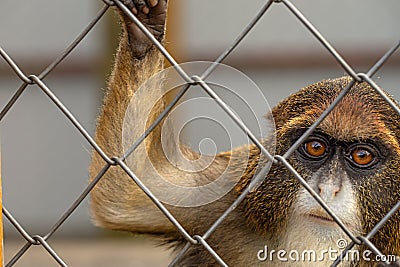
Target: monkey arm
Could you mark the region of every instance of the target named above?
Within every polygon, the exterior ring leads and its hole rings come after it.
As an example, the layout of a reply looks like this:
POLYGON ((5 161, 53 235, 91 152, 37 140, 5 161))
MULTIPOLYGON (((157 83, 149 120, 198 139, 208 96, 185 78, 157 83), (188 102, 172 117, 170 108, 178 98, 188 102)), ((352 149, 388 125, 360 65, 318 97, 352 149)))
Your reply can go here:
MULTIPOLYGON (((163 57, 155 48, 151 47, 142 55, 135 57, 130 41, 136 36, 130 36, 131 24, 123 20, 127 19, 120 14, 122 22, 122 32, 114 66, 105 95, 103 106, 97 124, 95 140, 104 151, 110 156, 121 156, 124 152, 122 141, 123 122, 127 108, 138 87, 153 75, 163 69, 163 57)), ((93 218, 96 224, 108 228, 140 232, 144 231, 165 232, 171 231, 171 224, 126 174, 120 167, 116 166, 110 168, 93 190, 91 196, 91 208, 93 218)), ((90 168, 90 180, 95 177, 105 164, 100 156, 94 151, 90 168)), ((150 135, 146 142, 150 144, 155 135, 150 135)), ((160 103, 160 110, 164 104, 160 103)), ((151 114, 156 117, 158 113, 151 114)))
MULTIPOLYGON (((145 90, 140 89, 140 97, 136 94, 139 87, 155 74, 163 69, 163 58, 159 51, 151 45, 139 50, 135 48, 140 38, 131 23, 126 21, 125 15, 121 15, 122 23, 122 33, 113 70, 110 78, 103 105, 97 124, 95 140, 108 156, 121 156, 125 151, 123 136, 123 131, 131 132, 142 131, 137 125, 150 125, 164 109, 165 103, 164 97, 155 102, 151 99, 160 86, 160 81, 148 84, 145 90), (131 119, 132 123, 128 124, 128 129, 124 128, 124 119, 133 100, 135 103, 134 108, 137 112, 131 119), (152 111, 146 116, 140 112, 150 106, 152 111)), ((104 175, 91 193, 91 207, 93 219, 97 225, 108 228, 135 232, 152 233, 170 233, 175 232, 175 228, 155 205, 119 166, 113 166, 104 175)), ((186 164, 179 161, 175 164, 171 164, 164 153, 166 149, 173 153, 183 153, 184 158, 194 160, 198 158, 197 154, 184 146, 174 143, 171 126, 163 125, 167 140, 163 140, 164 148, 161 139, 161 129, 162 123, 146 139, 142 148, 134 152, 132 156, 127 159, 132 165, 127 164, 140 179, 151 180, 157 175, 175 184, 186 186, 200 186, 213 180, 225 171, 226 167, 230 160, 230 152, 217 155, 210 167, 198 172, 187 172, 176 166, 186 164)), ((216 209, 216 203, 206 205, 200 208, 180 208, 167 206, 180 223, 193 229, 190 225, 200 225, 204 231, 220 214, 214 210, 222 212, 231 202, 221 205, 222 201, 216 209)), ((94 151, 90 168, 90 179, 93 180, 105 164, 102 158, 94 151)), ((190 198, 194 196, 175 193, 171 198, 190 198)))

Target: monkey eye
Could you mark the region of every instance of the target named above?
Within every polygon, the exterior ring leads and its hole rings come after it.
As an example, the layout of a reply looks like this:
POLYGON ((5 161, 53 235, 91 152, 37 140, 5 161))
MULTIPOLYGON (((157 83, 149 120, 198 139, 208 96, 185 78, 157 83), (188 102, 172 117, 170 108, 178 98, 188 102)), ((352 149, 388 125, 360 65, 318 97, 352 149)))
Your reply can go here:
POLYGON ((376 158, 375 153, 373 148, 371 148, 363 146, 356 146, 355 148, 351 149, 349 156, 352 162, 358 166, 359 167, 368 167, 372 165, 376 162, 376 158))
POLYGON ((326 143, 321 140, 317 139, 311 139, 304 144, 304 151, 307 157, 314 158, 314 159, 321 158, 326 155, 327 150, 327 146, 326 143))

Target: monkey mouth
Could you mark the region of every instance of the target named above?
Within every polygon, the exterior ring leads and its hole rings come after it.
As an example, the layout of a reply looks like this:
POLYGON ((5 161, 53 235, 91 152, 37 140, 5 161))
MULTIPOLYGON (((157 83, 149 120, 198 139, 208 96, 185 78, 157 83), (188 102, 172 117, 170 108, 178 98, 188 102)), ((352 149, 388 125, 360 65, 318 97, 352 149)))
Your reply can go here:
POLYGON ((335 221, 327 214, 326 215, 310 213, 311 214, 308 214, 309 219, 320 224, 322 223, 323 224, 333 226, 337 225, 335 221))
MULTIPOLYGON (((330 229, 336 228, 340 228, 339 224, 328 214, 328 213, 317 210, 319 211, 315 211, 303 214, 306 220, 311 223, 317 225, 327 228, 332 228, 330 229)), ((349 222, 349 219, 345 220, 344 218, 340 218, 340 219, 345 226, 355 231, 359 228, 354 222, 349 222)))

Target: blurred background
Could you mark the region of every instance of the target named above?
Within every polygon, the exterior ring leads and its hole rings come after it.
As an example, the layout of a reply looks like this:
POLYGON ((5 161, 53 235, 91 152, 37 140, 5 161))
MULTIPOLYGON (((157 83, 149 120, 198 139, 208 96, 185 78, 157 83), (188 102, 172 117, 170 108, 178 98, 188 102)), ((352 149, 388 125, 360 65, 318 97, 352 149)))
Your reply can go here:
MULTIPOLYGON (((38 87, 31 85, 1 122, 3 201, 5 206, 30 234, 44 235, 84 189, 87 184, 91 147, 73 126, 38 87)), ((342 76, 345 72, 328 52, 282 4, 275 4, 266 14, 225 63, 239 70, 252 79, 261 90, 271 106, 300 88, 319 80, 342 76)), ((25 74, 38 74, 61 53, 93 18, 103 5, 101 1, 57 0, 14 1, 1 0, 0 5, 0 45, 17 63, 25 74)), ((392 46, 399 41, 400 2, 396 0, 379 1, 367 0, 348 1, 344 0, 326 1, 292 1, 322 33, 357 72, 366 71, 392 46)), ((241 31, 266 1, 213 0, 171 0, 169 25, 168 48, 178 62, 197 61, 213 61, 241 31)), ((48 86, 70 110, 88 131, 93 134, 100 105, 117 42, 119 27, 111 8, 107 13, 72 53, 44 80, 48 86)), ((153 246, 146 239, 98 229, 91 224, 87 199, 62 226, 49 241, 58 254, 71 266, 166 266, 170 259, 168 251, 153 246)), ((400 100, 400 57, 398 51, 375 76, 377 83, 400 100)), ((1 57, 0 62, 0 108, 4 106, 22 83, 1 57)), ((55 262, 40 246, 30 249, 15 266, 58 266, 55 262)), ((6 263, 24 244, 24 240, 4 217, 6 263)), ((189 142, 207 135, 210 128, 201 127, 187 132, 189 142)), ((262 116, 266 107, 253 107, 258 116, 262 116)), ((211 105, 202 109, 214 109, 211 105)), ((194 111, 200 107, 193 106, 194 111)))

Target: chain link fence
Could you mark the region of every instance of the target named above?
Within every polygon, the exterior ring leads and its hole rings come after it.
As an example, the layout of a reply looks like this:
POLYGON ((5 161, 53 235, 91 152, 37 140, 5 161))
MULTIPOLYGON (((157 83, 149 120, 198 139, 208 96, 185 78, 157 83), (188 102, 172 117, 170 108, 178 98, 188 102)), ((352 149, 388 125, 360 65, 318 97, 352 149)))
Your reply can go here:
MULTIPOLYGON (((48 242, 52 237, 81 204, 111 166, 120 166, 158 207, 175 226, 187 243, 168 266, 176 266, 191 246, 203 246, 221 266, 227 266, 222 256, 216 252, 207 240, 230 213, 234 209, 243 201, 251 189, 252 182, 243 192, 206 232, 190 235, 168 210, 123 161, 128 155, 107 155, 96 143, 93 138, 74 116, 63 104, 46 84, 45 79, 71 52, 96 25, 103 16, 109 11, 111 6, 117 6, 135 23, 141 28, 161 52, 178 73, 187 83, 161 114, 140 138, 135 143, 128 151, 132 152, 163 119, 186 92, 191 85, 195 84, 201 86, 224 110, 270 161, 288 169, 300 183, 316 200, 336 222, 352 241, 344 250, 332 266, 338 265, 343 257, 356 245, 364 244, 376 255, 385 256, 369 241, 400 207, 400 200, 390 211, 371 231, 364 236, 355 236, 330 209, 313 189, 308 185, 304 179, 289 163, 287 159, 306 139, 318 126, 347 93, 355 83, 363 81, 368 83, 373 88, 386 100, 396 113, 400 115, 400 109, 378 86, 373 79, 374 75, 397 50, 400 46, 399 42, 394 44, 367 72, 358 72, 349 65, 346 61, 291 1, 287 0, 269 0, 265 4, 231 44, 202 75, 189 76, 180 66, 173 57, 151 34, 129 10, 119 0, 103 0, 104 5, 96 16, 82 32, 64 51, 60 56, 39 74, 28 74, 24 73, 6 51, 0 48, 0 53, 2 58, 20 79, 21 85, 15 92, 11 99, 0 112, 0 121, 8 113, 27 87, 35 84, 57 107, 104 160, 104 167, 73 203, 52 226, 45 235, 30 235, 7 208, 3 206, 3 214, 27 242, 5 266, 14 266, 21 257, 33 246, 41 246, 48 252, 49 256, 54 258, 60 266, 67 266, 62 257, 62 252, 56 252, 48 242), (207 84, 205 80, 214 70, 218 64, 224 61, 241 42, 246 36, 273 5, 284 5, 288 11, 295 15, 300 23, 304 25, 326 49, 352 79, 348 85, 325 111, 284 155, 271 155, 255 136, 214 91, 207 84)), ((263 179, 264 171, 260 171, 258 175, 254 177, 255 181, 263 179)))

